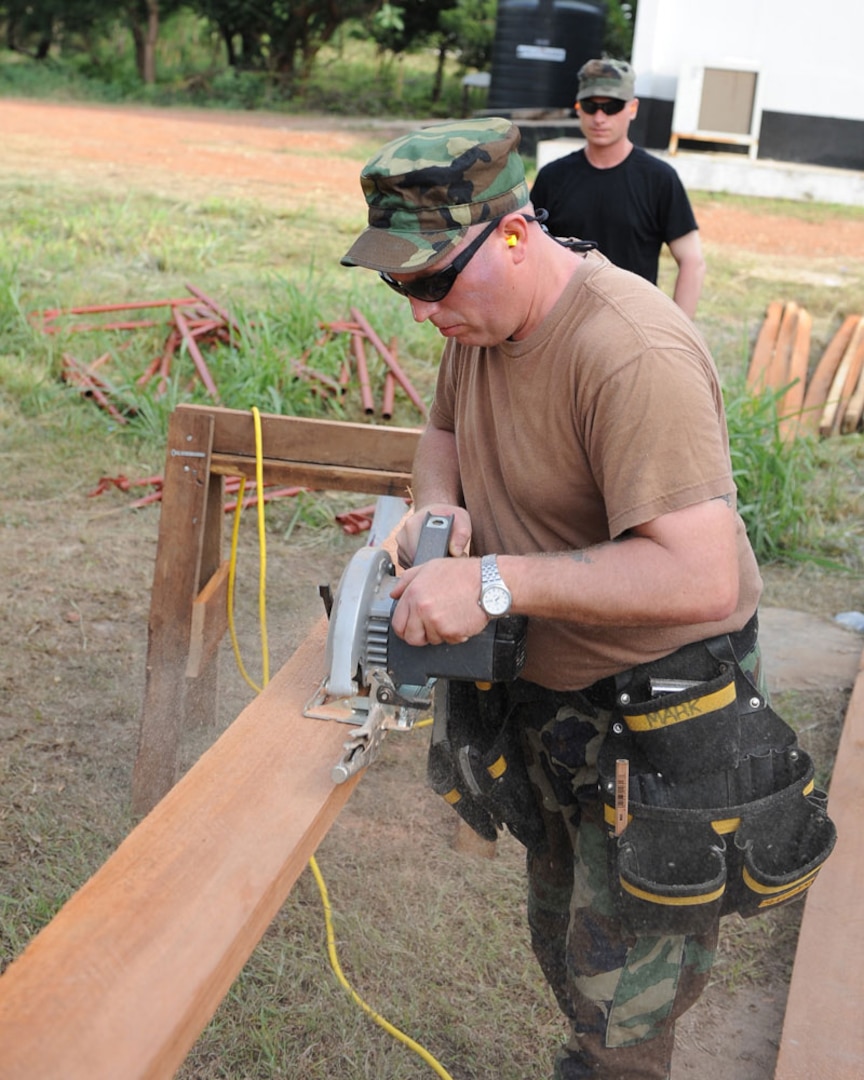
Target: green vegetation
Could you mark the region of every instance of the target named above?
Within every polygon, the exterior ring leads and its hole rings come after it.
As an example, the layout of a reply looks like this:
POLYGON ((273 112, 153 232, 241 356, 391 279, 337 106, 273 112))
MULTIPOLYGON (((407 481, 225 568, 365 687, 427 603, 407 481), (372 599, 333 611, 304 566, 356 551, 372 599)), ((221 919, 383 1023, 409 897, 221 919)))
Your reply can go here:
MULTIPOLYGON (((439 344, 434 334, 413 322, 409 309, 368 274, 344 271, 337 263, 355 229, 337 218, 334 229, 323 229, 320 217, 210 199, 193 204, 134 193, 107 199, 52 185, 6 183, 0 219, 0 408, 11 431, 22 418, 37 418, 43 429, 66 441, 75 430, 88 442, 99 432, 118 454, 130 453, 159 467, 169 412, 179 400, 210 401, 201 380, 189 384, 195 370, 188 353, 179 352, 166 395, 157 396, 155 379, 142 388, 137 381, 166 340, 165 322, 149 330, 74 333, 75 320, 59 321, 69 332, 45 335, 28 315, 46 309, 183 296, 190 282, 230 307, 242 333, 206 356, 225 406, 307 416, 365 420, 356 388, 344 398, 322 398, 292 371, 298 359, 336 379, 348 350, 348 335, 339 333, 323 344, 322 325, 348 317, 352 305, 361 308, 384 341, 396 337, 404 363, 427 399, 433 388, 439 344), (129 422, 123 427, 61 380, 64 352, 86 363, 106 353, 111 357, 102 370, 129 422)), ((754 398, 744 390, 742 377, 764 304, 777 282, 759 283, 751 305, 744 306, 741 296, 755 285, 737 266, 711 268, 702 326, 723 374, 741 510, 759 559, 822 560, 856 569, 860 560, 860 437, 818 443, 804 439, 786 443, 779 435, 775 400, 754 398)), ((837 316, 837 291, 816 284, 802 291, 802 300, 830 336, 837 316)), ((400 394, 394 422, 413 426, 421 418, 400 394)), ((384 379, 380 359, 370 351, 373 382, 384 379)))
MULTIPOLYGON (((303 6, 279 3, 240 4, 233 0, 153 0, 113 10, 91 0, 72 0, 59 8, 54 0, 35 0, 30 4, 0 3, 0 93, 110 102, 138 102, 302 111, 321 109, 353 115, 457 116, 468 107, 460 81, 467 72, 491 70, 498 0, 431 0, 398 4, 383 0, 308 0, 303 6)), ((637 0, 607 0, 605 51, 610 55, 630 57, 637 0)), ((483 108, 483 93, 474 90, 469 107, 483 108)))

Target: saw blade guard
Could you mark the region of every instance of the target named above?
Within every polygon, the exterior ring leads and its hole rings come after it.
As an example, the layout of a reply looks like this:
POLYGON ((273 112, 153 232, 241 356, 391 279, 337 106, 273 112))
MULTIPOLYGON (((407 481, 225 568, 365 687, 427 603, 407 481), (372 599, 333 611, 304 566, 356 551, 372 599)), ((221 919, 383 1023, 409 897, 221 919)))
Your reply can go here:
POLYGON ((357 674, 365 660, 367 621, 375 596, 387 576, 395 577, 394 565, 387 551, 381 548, 366 547, 357 551, 348 564, 337 589, 329 624, 325 653, 326 669, 329 673, 325 688, 329 697, 353 697, 359 692, 357 674))

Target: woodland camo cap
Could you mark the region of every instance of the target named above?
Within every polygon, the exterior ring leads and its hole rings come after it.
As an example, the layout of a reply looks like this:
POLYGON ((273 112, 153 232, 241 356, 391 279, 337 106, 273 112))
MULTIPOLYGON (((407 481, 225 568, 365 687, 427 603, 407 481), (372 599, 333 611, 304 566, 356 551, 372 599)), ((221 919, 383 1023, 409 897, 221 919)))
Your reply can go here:
POLYGON ((368 205, 368 225, 340 262, 346 266, 360 266, 392 273, 412 273, 438 261, 459 244, 469 227, 521 209, 530 201, 523 164, 517 150, 521 132, 505 118, 481 118, 435 124, 391 141, 367 161, 361 173, 361 186, 368 205))
POLYGON ((591 59, 584 64, 577 74, 579 83, 577 101, 589 97, 606 97, 630 101, 635 95, 635 72, 627 62, 613 59, 591 59))

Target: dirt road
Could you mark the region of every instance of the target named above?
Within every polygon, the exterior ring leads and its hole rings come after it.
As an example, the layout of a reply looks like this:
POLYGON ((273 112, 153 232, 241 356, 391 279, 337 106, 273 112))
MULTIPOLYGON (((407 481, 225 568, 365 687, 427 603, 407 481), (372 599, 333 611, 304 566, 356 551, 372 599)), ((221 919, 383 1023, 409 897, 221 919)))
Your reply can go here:
MULTIPOLYGON (((97 187, 194 194, 209 191, 218 182, 220 190, 286 207, 326 201, 335 211, 362 213, 358 178, 359 166, 375 145, 412 125, 406 122, 364 122, 328 116, 298 117, 267 114, 174 109, 166 110, 48 103, 7 99, 0 101, 0 172, 15 173, 23 170, 80 178, 97 187)), ((700 202, 698 217, 704 244, 722 247, 743 247, 756 254, 849 258, 860 258, 864 249, 864 219, 846 221, 841 229, 826 229, 820 224, 785 215, 764 215, 716 202, 700 202)))

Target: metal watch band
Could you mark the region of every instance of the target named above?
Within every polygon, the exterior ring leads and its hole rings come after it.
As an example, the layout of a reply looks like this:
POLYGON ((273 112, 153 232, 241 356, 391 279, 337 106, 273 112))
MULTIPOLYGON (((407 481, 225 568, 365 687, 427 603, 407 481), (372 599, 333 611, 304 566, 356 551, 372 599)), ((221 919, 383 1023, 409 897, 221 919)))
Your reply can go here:
POLYGON ((496 583, 504 584, 503 580, 498 569, 496 554, 488 554, 481 557, 481 588, 489 584, 496 583))

